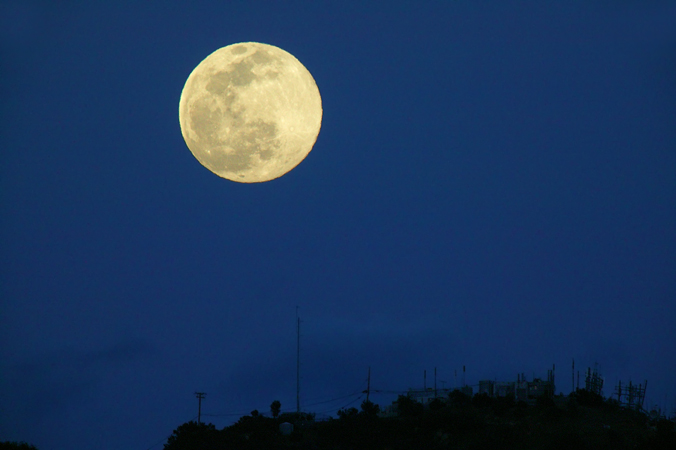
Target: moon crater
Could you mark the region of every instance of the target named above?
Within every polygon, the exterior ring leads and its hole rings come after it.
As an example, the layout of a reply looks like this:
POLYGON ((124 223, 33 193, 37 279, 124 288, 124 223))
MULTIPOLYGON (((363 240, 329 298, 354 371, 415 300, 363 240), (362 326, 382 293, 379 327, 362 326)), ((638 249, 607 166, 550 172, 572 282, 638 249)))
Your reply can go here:
POLYGON ((241 43, 222 48, 211 54, 194 69, 184 86, 179 106, 179 119, 183 136, 189 149, 200 163, 221 177, 240 182, 256 182, 267 181, 283 175, 299 164, 312 149, 320 129, 322 114, 321 99, 316 84, 307 69, 293 56, 277 47, 258 43, 241 43))

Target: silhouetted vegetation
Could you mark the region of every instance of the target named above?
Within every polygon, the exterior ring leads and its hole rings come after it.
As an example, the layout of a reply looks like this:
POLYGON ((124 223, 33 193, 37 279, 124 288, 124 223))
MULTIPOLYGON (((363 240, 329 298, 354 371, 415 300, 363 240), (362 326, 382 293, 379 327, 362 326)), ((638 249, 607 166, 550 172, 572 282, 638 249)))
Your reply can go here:
POLYGON ((0 442, 0 450, 36 450, 38 449, 34 446, 25 442, 14 442, 7 441, 3 442, 0 442))
POLYGON ((281 409, 281 403, 277 400, 276 400, 271 403, 270 407, 271 413, 273 417, 274 418, 278 417, 279 414, 281 409))
POLYGON ((397 406, 399 414, 401 418, 410 420, 418 418, 422 416, 424 412, 424 408, 422 404, 414 400, 407 396, 400 395, 397 400, 397 406))
POLYGON ((263 416, 256 411, 223 430, 216 430, 214 426, 189 422, 176 429, 165 445, 165 450, 215 449, 224 450, 284 449, 344 450, 388 449, 392 450, 425 449, 483 449, 488 448, 550 450, 563 449, 640 449, 673 450, 676 446, 676 432, 672 421, 663 419, 650 421, 644 413, 622 408, 618 403, 584 391, 577 391, 569 396, 541 397, 528 403, 511 398, 494 398, 483 395, 468 396, 456 390, 445 399, 437 399, 424 405, 406 396, 400 396, 395 403, 398 413, 390 417, 381 417, 379 405, 364 401, 359 409, 352 407, 338 411, 338 418, 315 422, 314 414, 276 413, 271 405, 272 417, 263 416), (280 423, 289 422, 294 425, 293 432, 285 436, 280 430, 280 423))
POLYGON ((374 402, 367 401, 365 400, 361 405, 361 409, 363 414, 368 417, 377 417, 378 413, 380 412, 380 408, 379 405, 372 403, 374 402))
POLYGON ((214 424, 207 424, 190 421, 180 426, 174 430, 164 446, 164 450, 197 450, 201 449, 208 450, 215 450, 223 448, 221 444, 220 432, 216 430, 214 424))
POLYGON ((583 389, 577 389, 571 396, 576 399, 579 404, 584 406, 599 407, 603 405, 605 401, 603 397, 596 393, 583 389))

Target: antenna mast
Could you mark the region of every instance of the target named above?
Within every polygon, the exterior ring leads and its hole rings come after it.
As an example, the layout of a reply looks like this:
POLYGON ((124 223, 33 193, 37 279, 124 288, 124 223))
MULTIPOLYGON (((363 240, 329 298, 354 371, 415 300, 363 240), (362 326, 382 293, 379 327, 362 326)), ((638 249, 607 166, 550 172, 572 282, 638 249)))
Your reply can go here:
POLYGON ((296 306, 297 326, 297 413, 300 414, 300 319, 298 315, 298 306, 296 306))

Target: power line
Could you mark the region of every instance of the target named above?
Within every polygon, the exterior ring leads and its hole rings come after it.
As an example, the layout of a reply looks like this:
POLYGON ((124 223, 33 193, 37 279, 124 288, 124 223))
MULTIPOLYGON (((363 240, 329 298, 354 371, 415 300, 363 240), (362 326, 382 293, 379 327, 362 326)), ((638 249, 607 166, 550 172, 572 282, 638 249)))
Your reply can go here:
POLYGON ((347 407, 353 404, 358 401, 363 397, 363 393, 361 393, 358 397, 344 405, 343 406, 322 411, 319 411, 318 414, 323 414, 328 412, 337 411, 338 411, 347 407))
POLYGON ((343 396, 328 400, 314 403, 306 405, 307 406, 314 406, 322 404, 329 403, 346 398, 351 397, 358 394, 363 394, 363 392, 361 391, 357 391, 343 396))
POLYGON ((225 417, 238 416, 240 417, 245 416, 250 413, 243 412, 239 412, 241 413, 230 413, 210 414, 204 414, 205 417, 225 417))
POLYGON ((375 389, 371 389, 371 392, 374 392, 382 394, 395 394, 402 395, 406 394, 409 390, 389 390, 375 389))
POLYGON ((157 442, 151 446, 146 449, 146 450, 150 450, 166 441, 167 439, 168 438, 163 438, 163 439, 157 442))
MULTIPOLYGON (((333 402, 358 395, 364 393, 360 390, 356 391, 343 395, 326 400, 319 401, 305 405, 308 406, 314 406, 333 402)), ((210 417, 217 417, 244 416, 250 413, 242 412, 244 413, 224 413, 208 414, 204 414, 205 416, 210 417)), ((291 409, 283 409, 282 412, 291 412, 291 409)))
MULTIPOLYGON (((152 445, 145 450, 151 450, 155 447, 156 447, 161 444, 167 440, 167 438, 163 438, 152 445)), ((192 421, 197 417, 194 417, 189 420, 192 421)))

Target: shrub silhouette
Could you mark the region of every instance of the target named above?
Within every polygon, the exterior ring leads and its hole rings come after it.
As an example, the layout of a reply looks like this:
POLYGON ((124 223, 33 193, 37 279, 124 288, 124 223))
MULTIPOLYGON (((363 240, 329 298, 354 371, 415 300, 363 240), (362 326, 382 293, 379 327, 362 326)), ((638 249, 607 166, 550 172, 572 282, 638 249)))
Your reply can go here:
POLYGON ((604 398, 600 395, 596 393, 589 391, 585 389, 577 389, 571 396, 575 397, 579 405, 585 406, 596 407, 600 407, 604 405, 604 398))
POLYGON ((397 400, 397 404, 400 417, 407 419, 417 418, 423 415, 424 409, 423 405, 407 396, 400 395, 397 400))
POLYGON ((215 450, 219 449, 219 433, 213 424, 207 424, 190 421, 180 426, 174 430, 164 446, 164 450, 215 450))
POLYGON ((448 394, 449 401, 451 405, 460 407, 464 407, 469 406, 472 402, 471 397, 457 389, 448 394))
POLYGON ((36 450, 38 449, 34 446, 25 442, 6 441, 4 442, 0 442, 0 450, 36 450))

